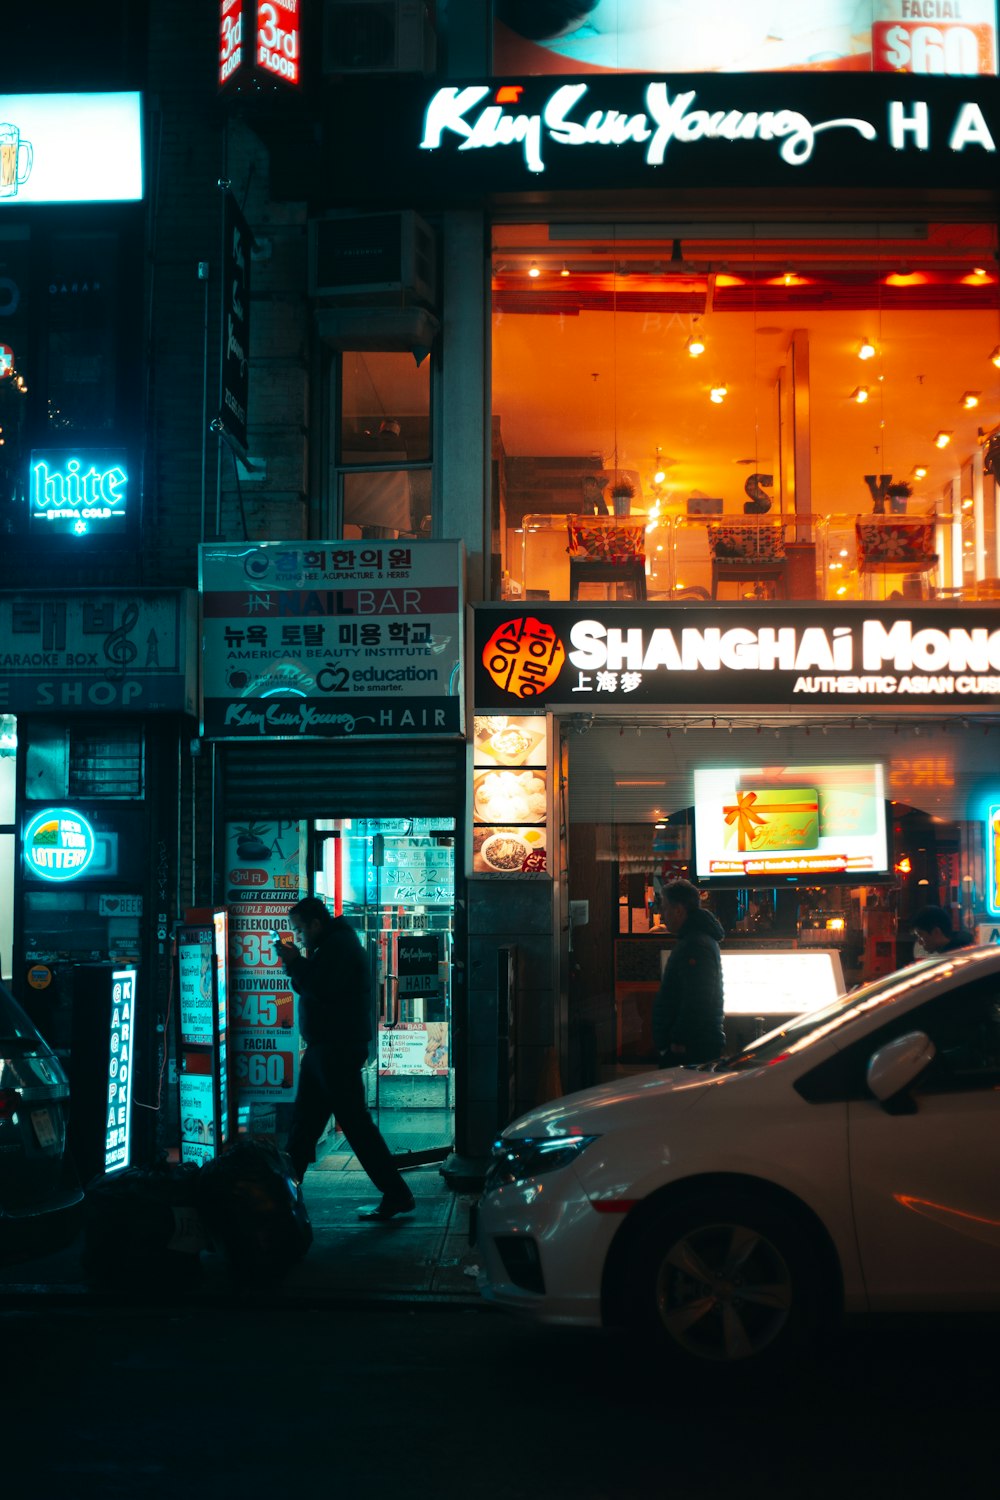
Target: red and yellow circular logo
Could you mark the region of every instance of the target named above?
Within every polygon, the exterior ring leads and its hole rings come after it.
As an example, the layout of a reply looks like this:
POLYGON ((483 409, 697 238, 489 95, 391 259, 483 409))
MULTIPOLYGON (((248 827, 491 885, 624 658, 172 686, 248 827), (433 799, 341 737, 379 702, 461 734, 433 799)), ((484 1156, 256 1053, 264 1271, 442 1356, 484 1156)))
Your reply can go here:
POLYGON ((506 621, 495 630, 483 649, 482 662, 495 684, 516 698, 523 700, 540 696, 555 684, 566 658, 565 648, 552 627, 532 617, 521 617, 506 621))

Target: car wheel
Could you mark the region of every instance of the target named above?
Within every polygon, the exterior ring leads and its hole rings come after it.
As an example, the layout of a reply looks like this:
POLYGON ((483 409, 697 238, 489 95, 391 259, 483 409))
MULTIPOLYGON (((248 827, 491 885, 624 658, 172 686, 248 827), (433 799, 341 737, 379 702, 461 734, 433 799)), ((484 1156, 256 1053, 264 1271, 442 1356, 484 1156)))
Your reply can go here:
POLYGON ((632 1264, 637 1321, 656 1332, 673 1354, 695 1365, 747 1365, 775 1361, 801 1347, 820 1331, 825 1304, 823 1280, 811 1242, 794 1217, 780 1208, 741 1194, 700 1195, 669 1211, 645 1232, 632 1264))

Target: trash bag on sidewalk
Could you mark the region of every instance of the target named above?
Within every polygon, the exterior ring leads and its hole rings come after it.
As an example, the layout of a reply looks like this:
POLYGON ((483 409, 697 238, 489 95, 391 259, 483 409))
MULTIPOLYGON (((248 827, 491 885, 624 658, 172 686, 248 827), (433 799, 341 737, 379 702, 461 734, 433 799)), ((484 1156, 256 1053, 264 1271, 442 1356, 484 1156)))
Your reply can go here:
POLYGON ((89 1281, 110 1287, 148 1292, 178 1290, 194 1283, 200 1274, 200 1252, 209 1244, 194 1201, 198 1167, 162 1162, 146 1167, 128 1169, 112 1176, 94 1178, 85 1188, 83 1270, 89 1281))
POLYGON ((249 1137, 239 1141, 202 1166, 197 1178, 197 1207, 208 1234, 225 1252, 231 1276, 243 1284, 255 1279, 280 1277, 305 1255, 313 1240, 312 1230, 299 1185, 293 1181, 289 1159, 268 1139, 249 1137))

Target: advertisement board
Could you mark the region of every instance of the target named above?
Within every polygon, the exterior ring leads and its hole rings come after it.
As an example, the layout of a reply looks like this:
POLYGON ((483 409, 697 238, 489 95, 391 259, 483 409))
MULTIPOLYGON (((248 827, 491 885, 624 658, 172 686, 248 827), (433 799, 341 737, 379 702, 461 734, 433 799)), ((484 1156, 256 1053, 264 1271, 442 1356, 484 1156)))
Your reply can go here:
POLYGON ((272 931, 291 938, 287 912, 307 887, 306 851, 307 825, 304 821, 248 819, 226 824, 226 897, 229 913, 233 1064, 238 1105, 266 1100, 290 1102, 297 1086, 300 1048, 297 1020, 297 999, 276 956, 272 931))
POLYGON ((996 74, 996 12, 993 0, 815 0, 804 4, 791 0, 703 0, 695 7, 686 0, 580 0, 568 7, 549 7, 549 25, 542 7, 526 7, 513 0, 494 0, 494 72, 499 76, 577 72, 849 72, 892 71, 930 75, 996 74))
POLYGON ((133 1078, 132 1054, 134 1037, 137 971, 134 967, 113 971, 109 1028, 107 1092, 104 1145, 104 1170, 107 1175, 131 1166, 131 1126, 133 1078))
POLYGON ((142 97, 138 92, 96 92, 90 93, 0 94, 0 211, 41 203, 135 201, 143 198, 142 97))
POLYGON ((371 542, 210 544, 200 547, 203 615, 203 731, 207 738, 229 740, 406 737, 418 735, 459 735, 462 730, 462 543, 388 539, 371 542))

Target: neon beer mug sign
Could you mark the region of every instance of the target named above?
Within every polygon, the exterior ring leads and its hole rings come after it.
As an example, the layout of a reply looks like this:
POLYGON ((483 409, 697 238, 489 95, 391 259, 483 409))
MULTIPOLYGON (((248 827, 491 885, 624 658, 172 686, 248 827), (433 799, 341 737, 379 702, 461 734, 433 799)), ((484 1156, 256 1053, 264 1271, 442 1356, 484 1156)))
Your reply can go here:
POLYGON ((33 532, 44 528, 46 534, 83 536, 124 532, 127 518, 129 478, 126 455, 120 450, 94 450, 77 453, 70 451, 34 451, 31 458, 29 494, 29 523, 33 532))

